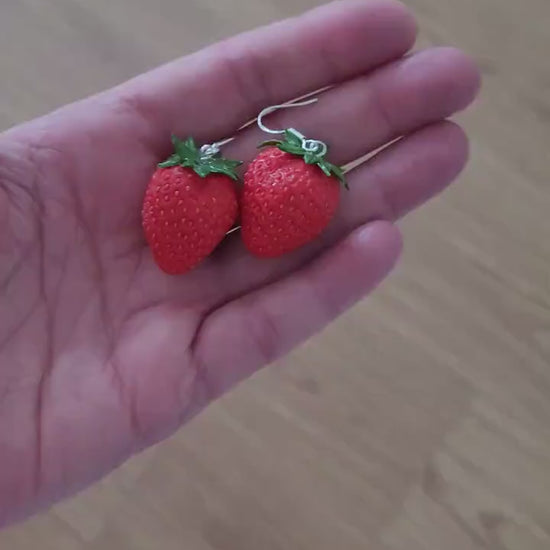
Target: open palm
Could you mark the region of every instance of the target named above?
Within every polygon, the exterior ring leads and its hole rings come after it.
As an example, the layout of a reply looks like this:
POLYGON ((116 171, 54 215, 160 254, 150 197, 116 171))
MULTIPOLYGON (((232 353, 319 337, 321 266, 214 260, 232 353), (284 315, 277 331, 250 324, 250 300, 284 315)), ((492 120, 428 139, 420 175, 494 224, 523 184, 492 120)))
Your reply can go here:
MULTIPOLYGON (((117 88, 0 135, 0 524, 20 518, 96 480, 141 448, 165 437, 208 403, 255 370, 290 350, 371 290, 392 269, 400 250, 400 236, 392 222, 442 189, 461 171, 467 156, 466 138, 457 126, 443 120, 469 104, 478 89, 478 73, 470 60, 454 49, 436 49, 403 57, 415 41, 415 22, 402 6, 393 2, 342 1, 322 8, 304 16, 229 40, 133 80, 117 88), (145 188, 156 163, 169 153, 171 132, 209 143, 229 136, 266 106, 283 102, 332 84, 316 105, 273 116, 272 125, 293 126, 309 136, 328 142, 330 161, 343 165, 402 137, 348 175, 351 191, 344 193, 339 215, 320 241, 281 260, 258 260, 246 253, 236 234, 229 237, 203 266, 182 277, 167 277, 155 265, 141 233, 140 210, 145 188)), ((262 135, 251 127, 223 151, 225 156, 250 160, 262 135)))

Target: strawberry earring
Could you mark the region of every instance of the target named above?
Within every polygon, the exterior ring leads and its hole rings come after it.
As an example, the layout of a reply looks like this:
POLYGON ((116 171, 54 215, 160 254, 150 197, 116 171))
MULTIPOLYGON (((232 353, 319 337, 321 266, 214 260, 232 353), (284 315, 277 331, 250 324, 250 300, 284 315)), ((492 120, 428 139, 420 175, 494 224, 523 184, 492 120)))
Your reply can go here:
POLYGON ((263 149, 250 164, 244 178, 244 183, 241 199, 241 233, 245 245, 252 254, 261 257, 277 257, 290 252, 312 241, 325 230, 338 208, 341 184, 347 187, 343 170, 326 159, 328 148, 324 142, 307 138, 296 129, 274 130, 264 126, 263 117, 280 109, 310 105, 318 100, 314 99, 305 102, 279 105, 268 107, 258 116, 257 124, 265 133, 282 135, 282 139, 266 141, 260 145, 263 149))
POLYGON ((175 151, 166 161, 159 164, 150 181, 144 199, 142 213, 142 223, 146 238, 157 264, 164 272, 174 275, 182 274, 192 269, 209 256, 234 225, 238 216, 238 193, 234 182, 239 179, 235 169, 241 165, 240 161, 229 160, 220 156, 220 148, 232 139, 198 148, 192 137, 182 141, 173 135, 172 142, 175 151))

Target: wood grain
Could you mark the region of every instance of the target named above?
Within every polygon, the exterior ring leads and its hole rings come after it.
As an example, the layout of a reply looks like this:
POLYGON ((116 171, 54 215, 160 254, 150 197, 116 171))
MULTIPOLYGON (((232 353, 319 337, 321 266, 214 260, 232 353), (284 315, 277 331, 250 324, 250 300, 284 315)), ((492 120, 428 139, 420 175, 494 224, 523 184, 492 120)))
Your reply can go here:
MULTIPOLYGON (((462 119, 472 139, 472 162, 457 187, 405 222, 406 254, 399 270, 380 291, 285 361, 260 374, 213 407, 169 441, 150 450, 83 495, 0 535, 1 550, 182 550, 368 549, 373 550, 541 550, 550 548, 550 206, 548 146, 550 142, 550 3, 546 0, 408 0, 421 22, 420 45, 451 44, 465 48, 480 61, 485 79, 481 102, 462 119)), ((227 35, 300 11, 319 3, 314 0, 156 0, 3 0, 0 15, 1 128, 36 116, 227 35)))

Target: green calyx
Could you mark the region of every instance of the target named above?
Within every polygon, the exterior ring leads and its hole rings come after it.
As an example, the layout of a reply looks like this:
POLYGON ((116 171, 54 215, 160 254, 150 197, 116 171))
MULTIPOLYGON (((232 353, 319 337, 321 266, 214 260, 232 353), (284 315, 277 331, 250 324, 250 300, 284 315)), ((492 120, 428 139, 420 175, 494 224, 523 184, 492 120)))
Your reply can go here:
POLYGON ((306 164, 317 165, 327 176, 336 177, 346 189, 349 189, 344 172, 340 167, 329 162, 326 158, 327 148, 320 142, 316 142, 320 145, 313 151, 312 151, 304 145, 312 140, 306 140, 297 133, 291 130, 285 130, 283 140, 272 140, 262 143, 259 147, 270 146, 274 146, 283 151, 302 158, 306 164))
POLYGON ((159 168, 167 168, 179 166, 191 168, 196 174, 203 178, 211 174, 223 174, 237 181, 239 178, 236 172, 236 168, 240 166, 243 162, 226 159, 220 156, 220 152, 216 146, 207 147, 205 151, 198 148, 193 138, 189 137, 184 142, 175 136, 172 136, 172 142, 175 152, 165 161, 159 164, 159 168))

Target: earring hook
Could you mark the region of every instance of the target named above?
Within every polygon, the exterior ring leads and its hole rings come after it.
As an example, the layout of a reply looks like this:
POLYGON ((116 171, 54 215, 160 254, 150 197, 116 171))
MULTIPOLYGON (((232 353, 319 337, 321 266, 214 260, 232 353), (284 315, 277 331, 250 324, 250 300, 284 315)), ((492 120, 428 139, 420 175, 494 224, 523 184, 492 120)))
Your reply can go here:
MULTIPOLYGON (((295 103, 288 103, 271 106, 264 109, 257 118, 257 124, 264 132, 272 134, 284 134, 285 130, 273 130, 264 125, 262 121, 264 117, 278 110, 287 108, 305 106, 318 102, 318 98, 314 98, 309 100, 295 103)), ((234 136, 211 144, 206 144, 201 147, 201 153, 202 153, 208 156, 213 156, 218 154, 222 147, 230 143, 237 138, 234 136)), ((306 144, 306 150, 312 150, 315 140, 308 140, 299 132, 293 129, 289 129, 306 144)), ((254 122, 251 121, 240 128, 239 130, 245 129, 254 122)))
POLYGON ((270 106, 262 110, 257 119, 257 123, 260 129, 266 133, 275 134, 284 134, 285 130, 276 130, 268 128, 263 122, 263 118, 268 115, 278 110, 297 107, 307 106, 318 102, 318 98, 314 98, 309 100, 301 102, 295 103, 287 103, 276 105, 270 106))
POLYGON ((272 129, 266 126, 263 122, 264 117, 278 110, 297 107, 307 106, 318 102, 318 98, 314 98, 309 100, 295 103, 286 103, 267 107, 258 115, 257 122, 260 129, 265 132, 271 134, 285 134, 285 132, 289 132, 301 140, 302 148, 307 152, 314 153, 318 155, 323 156, 327 153, 328 147, 323 141, 308 139, 300 132, 293 128, 278 130, 272 129))
POLYGON ((200 149, 200 152, 206 156, 215 156, 220 152, 222 147, 230 143, 236 139, 235 137, 230 137, 218 142, 203 145, 200 149))

